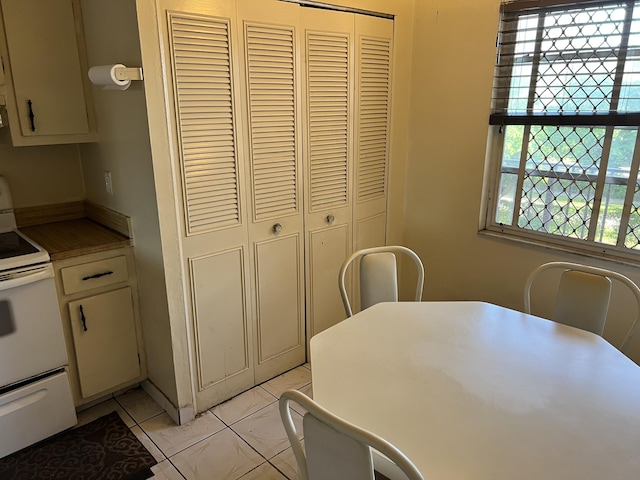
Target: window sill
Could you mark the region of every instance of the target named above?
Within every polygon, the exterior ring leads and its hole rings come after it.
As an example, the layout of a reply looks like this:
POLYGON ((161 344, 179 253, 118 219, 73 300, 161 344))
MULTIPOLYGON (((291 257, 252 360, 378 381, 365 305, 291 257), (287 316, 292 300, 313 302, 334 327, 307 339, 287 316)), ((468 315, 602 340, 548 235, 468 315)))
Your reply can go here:
POLYGON ((478 234, 481 236, 524 245, 592 258, 640 268, 640 251, 635 251, 623 250, 613 246, 603 245, 600 247, 596 245, 588 245, 582 246, 574 244, 571 239, 559 239, 559 241, 538 238, 534 235, 519 234, 511 231, 505 231, 497 227, 478 230, 478 234))

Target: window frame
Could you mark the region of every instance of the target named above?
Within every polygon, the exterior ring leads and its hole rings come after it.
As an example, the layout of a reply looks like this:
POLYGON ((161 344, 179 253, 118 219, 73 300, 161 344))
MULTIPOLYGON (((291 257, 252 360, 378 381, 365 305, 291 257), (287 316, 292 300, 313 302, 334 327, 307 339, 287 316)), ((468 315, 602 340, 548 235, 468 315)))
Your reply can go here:
MULTIPOLYGON (((589 232, 587 239, 576 238, 519 227, 517 220, 512 226, 497 222, 498 209, 500 205, 500 188, 503 169, 503 152, 507 125, 524 125, 526 130, 526 125, 557 126, 565 125, 571 127, 575 126, 600 127, 611 131, 603 135, 603 141, 610 144, 614 129, 618 127, 629 126, 638 128, 634 150, 631 161, 631 172, 625 184, 628 186, 633 183, 634 171, 640 163, 640 111, 620 116, 619 121, 599 123, 598 114, 561 117, 555 117, 555 121, 545 122, 545 116, 527 115, 527 121, 517 119, 499 124, 490 117, 485 166, 484 193, 481 207, 484 212, 480 219, 480 233, 487 235, 540 246, 552 249, 587 255, 633 265, 640 264, 640 247, 632 248, 621 245, 597 242, 589 232)), ((519 0, 502 5, 499 25, 502 30, 504 12, 526 11, 534 13, 546 9, 551 6, 566 6, 602 4, 603 0, 592 0, 581 2, 574 0, 519 0)), ((597 180, 593 185, 595 197, 607 186, 607 166, 605 161, 604 170, 600 165, 597 180)), ((516 185, 522 186, 523 176, 523 166, 521 161, 516 185)), ((629 197, 629 188, 627 188, 624 205, 625 210, 629 211, 628 201, 633 199, 633 192, 629 197)), ((628 223, 618 226, 618 234, 624 230, 623 237, 627 235, 628 223)), ((515 198, 523 195, 523 190, 516 187, 515 198)), ((496 100, 492 93, 492 117, 496 100)), ((621 82, 613 87, 620 89, 621 82)), ((616 117, 608 112, 607 117, 616 117)), ((598 216, 597 210, 591 214, 598 216)), ((640 177, 635 182, 640 183, 640 177)), ((494 77, 494 90, 496 86, 494 77)))

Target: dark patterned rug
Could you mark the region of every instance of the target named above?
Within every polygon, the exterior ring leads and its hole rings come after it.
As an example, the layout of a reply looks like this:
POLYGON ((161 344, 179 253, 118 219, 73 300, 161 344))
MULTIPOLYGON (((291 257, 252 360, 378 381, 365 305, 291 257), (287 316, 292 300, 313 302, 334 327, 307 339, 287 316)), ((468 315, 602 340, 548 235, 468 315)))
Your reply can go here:
POLYGON ((86 425, 62 433, 10 455, 0 459, 0 479, 5 480, 145 480, 153 475, 150 469, 157 462, 122 421, 115 411, 86 425))

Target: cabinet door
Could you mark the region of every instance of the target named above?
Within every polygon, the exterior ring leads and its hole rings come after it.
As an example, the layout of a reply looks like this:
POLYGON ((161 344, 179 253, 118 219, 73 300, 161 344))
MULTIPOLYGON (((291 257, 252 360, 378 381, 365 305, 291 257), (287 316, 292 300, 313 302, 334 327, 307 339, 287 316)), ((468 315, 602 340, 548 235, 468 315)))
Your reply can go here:
POLYGON ((70 0, 1 0, 9 58, 9 64, 20 128, 22 136, 67 135, 88 134, 89 129, 76 27, 76 21, 73 8, 75 4, 70 0))
POLYGON ((140 376, 140 369, 135 328, 131 288, 127 287, 121 289, 89 297, 68 303, 76 359, 82 396, 86 398, 109 389, 140 376))

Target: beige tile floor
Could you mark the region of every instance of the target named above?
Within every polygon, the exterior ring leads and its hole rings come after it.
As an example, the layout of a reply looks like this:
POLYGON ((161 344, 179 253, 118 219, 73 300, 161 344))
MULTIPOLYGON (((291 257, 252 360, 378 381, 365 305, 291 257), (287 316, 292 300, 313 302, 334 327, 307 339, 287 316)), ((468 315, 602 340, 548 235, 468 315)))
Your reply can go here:
MULTIPOLYGON (((112 411, 117 411, 125 423, 159 463, 152 468, 155 480, 252 480, 256 479, 273 480, 298 480, 297 469, 290 445, 280 419, 277 400, 282 392, 288 389, 297 389, 312 397, 310 364, 305 364, 287 372, 203 413, 187 425, 177 426, 155 401, 140 389, 134 389, 77 414, 81 425, 112 411)), ((294 420, 300 430, 302 417, 293 411, 294 420)))

